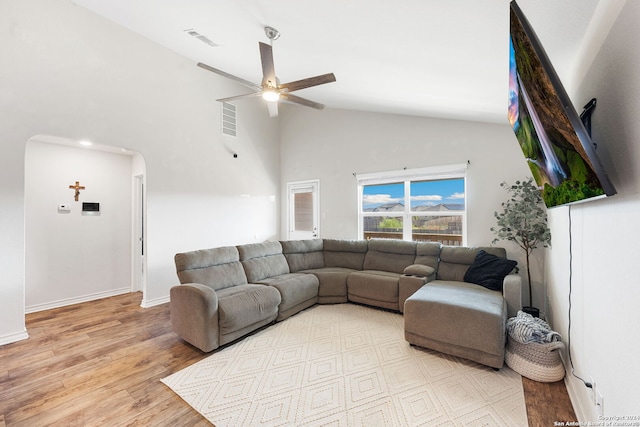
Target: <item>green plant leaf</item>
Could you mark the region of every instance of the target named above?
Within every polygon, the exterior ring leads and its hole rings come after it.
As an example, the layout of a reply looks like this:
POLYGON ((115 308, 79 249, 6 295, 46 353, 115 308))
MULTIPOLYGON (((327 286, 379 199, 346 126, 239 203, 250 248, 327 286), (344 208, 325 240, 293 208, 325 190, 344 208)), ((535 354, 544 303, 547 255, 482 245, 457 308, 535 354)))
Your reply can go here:
MULTIPOLYGON (((494 212, 497 226, 490 229, 497 237, 492 241, 492 245, 501 240, 513 241, 526 252, 528 284, 531 284, 529 256, 538 246, 547 247, 551 246, 551 233, 547 223, 547 216, 540 190, 535 185, 532 178, 522 181, 518 180, 512 186, 504 182, 499 185, 509 193, 509 199, 500 205, 504 208, 501 213, 494 212)), ((531 286, 529 286, 529 300, 531 304, 531 286)))

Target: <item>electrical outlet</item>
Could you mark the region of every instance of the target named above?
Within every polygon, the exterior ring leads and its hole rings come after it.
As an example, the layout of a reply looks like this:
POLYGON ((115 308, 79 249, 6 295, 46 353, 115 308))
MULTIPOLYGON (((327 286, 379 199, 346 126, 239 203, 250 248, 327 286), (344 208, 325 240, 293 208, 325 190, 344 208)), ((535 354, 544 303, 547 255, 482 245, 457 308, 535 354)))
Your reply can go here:
POLYGON ((591 383, 591 388, 590 390, 592 403, 595 405, 597 405, 596 391, 596 384, 594 379, 592 378, 594 377, 590 377, 589 379, 590 385, 591 383))
POLYGON ((596 389, 596 409, 598 416, 604 416, 604 399, 600 391, 596 389))

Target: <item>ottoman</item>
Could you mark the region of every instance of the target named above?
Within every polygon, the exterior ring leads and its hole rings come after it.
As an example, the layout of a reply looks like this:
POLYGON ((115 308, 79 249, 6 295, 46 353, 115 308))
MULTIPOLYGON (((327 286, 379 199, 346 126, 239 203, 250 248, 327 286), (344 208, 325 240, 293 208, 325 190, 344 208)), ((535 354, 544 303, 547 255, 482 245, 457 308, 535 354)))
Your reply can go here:
POLYGON ((506 337, 505 327, 507 316, 507 305, 501 293, 474 284, 463 282, 437 280, 426 284, 406 300, 404 307, 405 339, 411 344, 468 359, 499 370, 503 366, 506 337))

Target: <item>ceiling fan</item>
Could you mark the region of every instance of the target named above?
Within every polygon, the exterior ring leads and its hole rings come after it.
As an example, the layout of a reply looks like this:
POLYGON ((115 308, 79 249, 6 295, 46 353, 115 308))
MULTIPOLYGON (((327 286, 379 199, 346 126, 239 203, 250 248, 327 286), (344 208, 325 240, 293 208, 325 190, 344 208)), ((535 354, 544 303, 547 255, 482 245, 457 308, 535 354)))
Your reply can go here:
MULTIPOLYGON (((241 98, 259 96, 266 100, 270 116, 275 118, 278 114, 278 101, 283 100, 309 107, 317 109, 323 109, 325 105, 292 94, 291 92, 336 81, 334 74, 330 73, 282 84, 280 84, 276 76, 275 71, 272 49, 272 45, 259 42, 260 53, 262 66, 263 78, 260 85, 256 84, 207 65, 203 63, 196 64, 202 68, 233 80, 253 90, 255 92, 225 98, 217 99, 217 101, 224 102, 241 98)), ((268 26, 265 29, 265 33, 272 42, 279 38, 280 34, 277 30, 268 26)))

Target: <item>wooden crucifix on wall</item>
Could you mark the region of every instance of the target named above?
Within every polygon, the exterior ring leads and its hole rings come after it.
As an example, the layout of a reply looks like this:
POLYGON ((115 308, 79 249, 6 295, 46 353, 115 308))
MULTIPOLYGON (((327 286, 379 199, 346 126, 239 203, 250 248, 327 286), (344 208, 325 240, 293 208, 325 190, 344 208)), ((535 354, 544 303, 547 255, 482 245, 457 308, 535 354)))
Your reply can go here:
POLYGON ((75 190, 75 194, 74 197, 75 201, 78 201, 79 200, 80 190, 84 190, 86 186, 82 186, 78 183, 80 182, 76 180, 75 185, 69 185, 69 188, 75 190))

